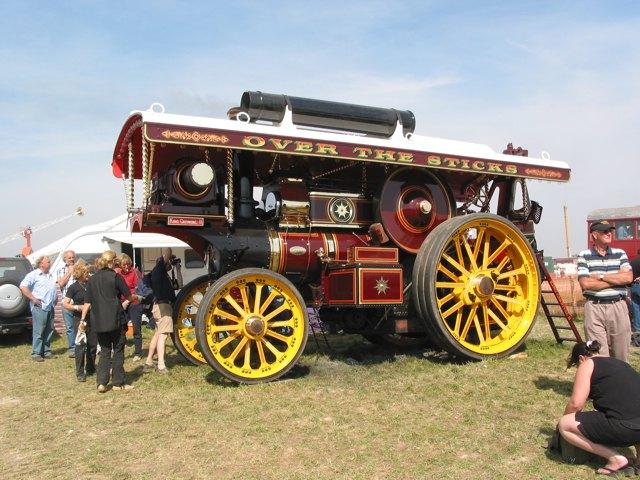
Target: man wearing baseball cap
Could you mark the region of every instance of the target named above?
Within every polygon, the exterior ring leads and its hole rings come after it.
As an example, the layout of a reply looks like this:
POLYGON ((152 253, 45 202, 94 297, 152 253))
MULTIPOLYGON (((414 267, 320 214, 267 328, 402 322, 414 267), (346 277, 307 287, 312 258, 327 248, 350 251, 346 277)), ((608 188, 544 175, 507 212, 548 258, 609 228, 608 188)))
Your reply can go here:
POLYGON ((593 242, 592 248, 580 252, 578 256, 578 280, 586 299, 584 328, 587 340, 596 340, 602 345, 600 353, 628 362, 629 347, 631 338, 631 328, 627 305, 624 300, 627 294, 626 286, 633 280, 630 263, 624 250, 610 247, 615 226, 605 220, 593 222, 590 226, 590 237, 593 242))

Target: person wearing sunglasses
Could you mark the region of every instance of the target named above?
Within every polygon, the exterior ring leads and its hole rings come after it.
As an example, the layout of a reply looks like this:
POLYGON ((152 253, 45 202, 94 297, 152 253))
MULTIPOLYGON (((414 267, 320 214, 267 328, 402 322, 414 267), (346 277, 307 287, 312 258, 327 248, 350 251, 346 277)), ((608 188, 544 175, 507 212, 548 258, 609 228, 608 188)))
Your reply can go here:
POLYGON ((586 340, 598 340, 601 346, 600 355, 609 356, 628 362, 629 350, 631 338, 631 327, 627 304, 625 300, 627 293, 627 285, 633 281, 630 263, 624 250, 611 247, 613 237, 614 225, 605 220, 593 222, 590 227, 590 238, 593 243, 592 247, 579 253, 577 261, 578 280, 586 300, 584 325, 586 340))

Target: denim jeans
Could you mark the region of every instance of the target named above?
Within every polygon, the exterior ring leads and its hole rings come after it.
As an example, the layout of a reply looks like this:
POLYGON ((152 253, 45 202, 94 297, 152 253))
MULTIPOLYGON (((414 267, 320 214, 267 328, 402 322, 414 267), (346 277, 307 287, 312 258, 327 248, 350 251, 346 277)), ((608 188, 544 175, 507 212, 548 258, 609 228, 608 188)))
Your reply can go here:
POLYGON ((73 353, 74 349, 75 343, 74 320, 73 312, 65 309, 63 306, 62 310, 62 314, 65 326, 65 331, 67 336, 68 344, 68 350, 73 353))
POLYGON ((54 310, 53 306, 49 311, 45 311, 35 304, 32 309, 32 357, 43 356, 51 356, 51 344, 54 328, 54 310))
POLYGON ((631 296, 630 294, 633 318, 632 321, 633 332, 640 332, 640 284, 636 283, 633 283, 630 289, 631 296))
POLYGON ((142 321, 143 305, 138 303, 129 305, 127 312, 128 317, 132 324, 133 328, 134 350, 134 355, 142 356, 142 321))

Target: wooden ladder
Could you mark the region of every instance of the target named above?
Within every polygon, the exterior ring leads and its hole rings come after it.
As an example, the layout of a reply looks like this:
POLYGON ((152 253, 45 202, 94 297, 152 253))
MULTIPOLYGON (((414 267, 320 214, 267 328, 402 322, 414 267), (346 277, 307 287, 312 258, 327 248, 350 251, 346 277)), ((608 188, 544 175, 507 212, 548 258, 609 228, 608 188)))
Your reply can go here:
POLYGON ((541 290, 541 304, 542 308, 557 342, 562 343, 563 341, 580 342, 582 341, 581 335, 575 325, 573 317, 558 291, 552 276, 544 264, 543 251, 537 251, 536 256, 542 277, 542 281, 547 280, 550 290, 541 290), (559 306, 562 314, 551 313, 550 306, 559 306), (561 336, 560 331, 571 331, 574 336, 561 336), (556 323, 564 317, 566 325, 556 323), (552 299, 550 294, 554 294, 552 299), (548 299, 545 295, 549 295, 548 299))

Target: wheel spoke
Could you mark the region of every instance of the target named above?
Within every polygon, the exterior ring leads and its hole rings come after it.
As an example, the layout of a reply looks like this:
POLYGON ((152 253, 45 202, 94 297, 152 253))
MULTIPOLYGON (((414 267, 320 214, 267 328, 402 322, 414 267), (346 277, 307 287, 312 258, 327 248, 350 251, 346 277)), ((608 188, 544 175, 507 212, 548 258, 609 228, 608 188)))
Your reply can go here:
POLYGON ((491 299, 492 304, 496 307, 497 310, 503 317, 507 322, 510 317, 510 316, 504 309, 500 303, 493 297, 491 299))
POLYGON ((230 325, 214 325, 209 328, 209 331, 213 333, 228 332, 234 332, 240 330, 241 326, 237 324, 234 324, 230 325))
POLYGON ((268 363, 265 356, 263 345, 262 341, 258 341, 257 340, 256 345, 261 366, 262 366, 268 363))
POLYGON ((251 344, 251 341, 248 341, 245 346, 244 351, 244 359, 243 368, 247 369, 251 369, 250 368, 251 344))
POLYGON ((489 257, 491 236, 489 232, 487 232, 484 239, 483 244, 482 251, 483 249, 483 255, 482 268, 485 269, 488 267, 489 263, 488 259, 489 257))
POLYGON ((510 258, 507 256, 505 256, 498 265, 494 268, 492 270, 497 273, 500 273, 504 268, 510 261, 510 258))
POLYGON ((217 306, 213 312, 213 316, 218 316, 234 322, 241 322, 242 318, 237 317, 223 310, 218 307, 217 306))
POLYGON ((482 245, 484 233, 485 233, 485 228, 479 227, 477 229, 477 235, 475 241, 473 252, 474 257, 477 259, 480 252, 480 249, 482 245))
POLYGON ((470 261, 470 265, 471 269, 476 270, 478 269, 477 261, 475 255, 472 250, 470 245, 469 245, 468 241, 463 241, 464 248, 467 255, 470 261))
POLYGON ((453 289, 457 288, 464 289, 465 285, 464 283, 458 282, 448 282, 438 281, 434 284, 436 288, 449 288, 453 289))
POLYGON ((490 265, 505 249, 511 245, 512 245, 512 242, 507 238, 505 238, 503 242, 496 249, 487 260, 487 265, 490 265))
POLYGON ((524 301, 520 299, 506 296, 504 295, 494 295, 495 300, 500 300, 517 306, 521 308, 521 309, 524 308, 524 301))
POLYGON ((267 322, 272 318, 276 316, 289 308, 287 304, 285 303, 267 315, 263 317, 263 320, 267 322))
POLYGON ((463 340, 467 337, 470 327, 476 315, 477 305, 474 305, 471 309, 469 315, 468 315, 463 329, 459 337, 463 340))
POLYGON ((224 298, 240 315, 243 319, 244 317, 246 312, 240 307, 236 301, 232 298, 230 294, 227 294, 224 298))
POLYGON ((510 285, 496 284, 494 288, 494 290, 507 291, 518 291, 518 286, 516 285, 510 285))
POLYGON ((479 338, 480 344, 484 344, 485 343, 485 339, 483 333, 482 328, 479 321, 477 313, 477 305, 474 305, 474 308, 473 323, 479 338))
POLYGON ((261 297, 262 290, 264 286, 263 284, 256 284, 256 290, 255 295, 253 312, 254 314, 258 314, 259 312, 261 297))
POLYGON ((437 299, 438 307, 440 308, 447 302, 457 297, 452 293, 450 293, 441 299, 437 299))
POLYGON ((483 321, 485 333, 485 341, 490 341, 491 339, 490 323, 489 318, 488 308, 485 302, 482 305, 482 311, 483 321))
POLYGON ((465 265, 464 258, 462 253, 462 249, 460 245, 460 237, 453 238, 453 242, 458 259, 458 262, 463 266, 465 265))
POLYGON ((457 310, 463 307, 465 302, 459 301, 446 311, 442 313, 443 320, 444 319, 448 317, 457 310))
POLYGON ((236 358, 247 343, 250 339, 247 337, 243 337, 229 357, 228 357, 230 361, 234 362, 236 358))
POLYGON ((223 340, 218 343, 217 344, 218 349, 222 349, 223 348, 241 335, 241 331, 236 331, 238 332, 235 332, 231 335, 227 337, 223 340))
POLYGON ((456 319, 453 331, 455 335, 459 335, 459 332, 463 315, 463 309, 459 309, 456 314, 456 319))
POLYGON ((459 277, 452 272, 443 265, 439 263, 438 267, 438 271, 441 272, 447 276, 451 279, 455 281, 459 280, 459 277))
POLYGON ((270 342, 263 337, 262 336, 261 340, 268 349, 273 353, 276 358, 276 360, 281 356, 283 352, 281 352, 270 342))
POLYGON ((522 275, 526 274, 524 267, 521 267, 516 269, 502 273, 498 276, 496 280, 498 281, 507 278, 515 276, 522 275))
POLYGON ((269 295, 265 301, 262 305, 258 313, 261 315, 265 313, 264 312, 270 305, 274 299, 278 296, 278 292, 276 290, 272 290, 269 295))
POLYGON ((293 328, 294 326, 293 321, 293 317, 292 319, 281 321, 277 321, 271 322, 268 324, 268 328, 272 328, 287 327, 293 328))
POLYGON ((265 335, 267 335, 281 341, 285 343, 288 343, 290 339, 287 337, 281 334, 271 330, 267 329, 265 333, 265 335))
POLYGON ((247 290, 248 286, 246 284, 239 288, 241 295, 243 306, 243 310, 244 308, 245 312, 250 312, 251 310, 248 296, 248 292, 247 290))
POLYGON ((487 308, 488 312, 488 315, 501 327, 502 331, 510 331, 510 329, 506 324, 502 322, 496 314, 491 310, 487 308))
POLYGON ((465 267, 461 265, 457 262, 451 257, 447 254, 443 252, 442 258, 448 261, 448 262, 462 273, 466 275, 470 275, 470 274, 465 267))

